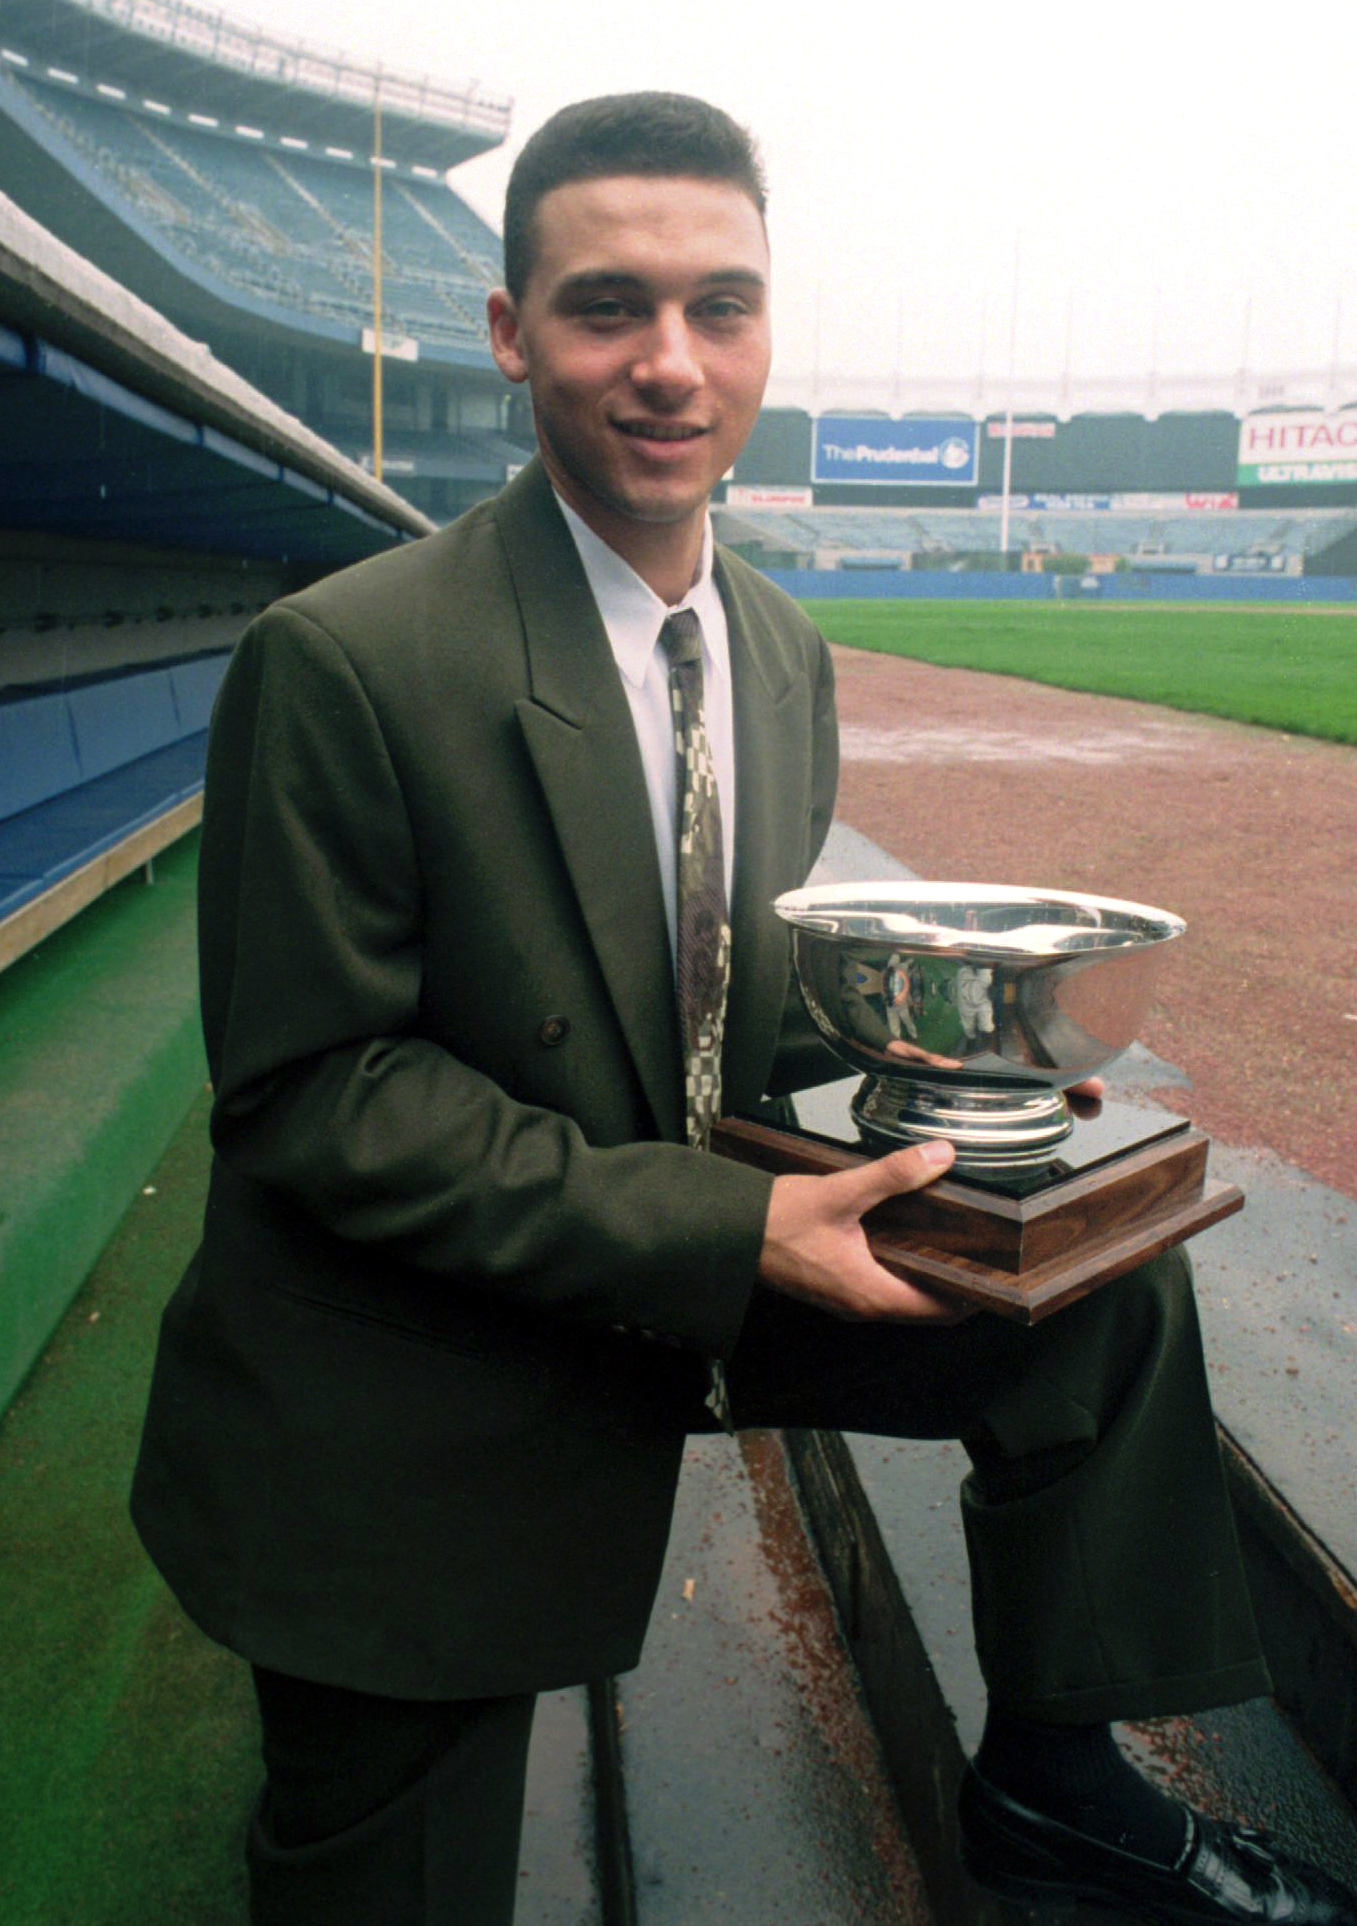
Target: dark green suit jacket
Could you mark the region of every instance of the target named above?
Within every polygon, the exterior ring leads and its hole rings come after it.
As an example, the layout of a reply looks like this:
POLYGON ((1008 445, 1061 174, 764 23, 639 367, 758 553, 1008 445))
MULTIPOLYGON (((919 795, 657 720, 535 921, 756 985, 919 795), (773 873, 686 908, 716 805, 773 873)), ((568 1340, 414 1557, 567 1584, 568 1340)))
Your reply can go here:
MULTIPOLYGON (((705 1357, 730 1353, 754 1285, 769 1179, 684 1146, 678 1018, 651 823, 629 710, 594 602, 539 463, 441 534, 331 578, 265 613, 237 649, 213 721, 201 863, 201 972, 216 1151, 202 1247, 166 1312, 133 1503, 142 1538, 188 1611, 209 1633, 259 1664, 364 1690, 422 1698, 538 1689, 635 1664, 663 1553, 685 1426, 700 1407, 705 1357)), ((737 752, 737 857, 724 1087, 728 1111, 824 1075, 825 1056, 789 986, 788 947, 770 900, 805 879, 830 822, 836 763, 830 663, 822 638, 794 605, 736 558, 720 554, 717 575, 730 623, 737 752)))

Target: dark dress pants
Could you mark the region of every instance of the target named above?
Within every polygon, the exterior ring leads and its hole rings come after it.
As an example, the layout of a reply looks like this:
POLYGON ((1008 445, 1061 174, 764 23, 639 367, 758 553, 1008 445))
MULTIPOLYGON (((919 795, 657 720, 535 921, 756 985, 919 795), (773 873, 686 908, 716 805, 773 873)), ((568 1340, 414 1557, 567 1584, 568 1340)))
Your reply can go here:
POLYGON ((960 1438, 972 1462, 960 1498, 971 1570, 975 1645, 991 1700, 1011 1713, 1037 1720, 1075 1723, 1189 1712, 1269 1691, 1224 1482, 1187 1259, 1173 1250, 1028 1328, 987 1313, 952 1326, 838 1322, 772 1291, 757 1292, 726 1375, 736 1425, 825 1428, 901 1437, 960 1438))
POLYGON ((393 1700, 294 1679, 255 1668, 267 1779, 247 1840, 252 1926, 509 1926, 513 1918, 526 1767, 535 1696, 443 1703, 393 1700))

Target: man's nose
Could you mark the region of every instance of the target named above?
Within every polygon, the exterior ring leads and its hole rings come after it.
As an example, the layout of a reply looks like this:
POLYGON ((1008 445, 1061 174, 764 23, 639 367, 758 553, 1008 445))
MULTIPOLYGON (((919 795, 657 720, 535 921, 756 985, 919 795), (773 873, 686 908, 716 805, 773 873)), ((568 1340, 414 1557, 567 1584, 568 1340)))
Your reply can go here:
POLYGON ((656 315, 631 371, 636 386, 686 392, 702 383, 703 373, 688 319, 683 313, 663 310, 656 315))

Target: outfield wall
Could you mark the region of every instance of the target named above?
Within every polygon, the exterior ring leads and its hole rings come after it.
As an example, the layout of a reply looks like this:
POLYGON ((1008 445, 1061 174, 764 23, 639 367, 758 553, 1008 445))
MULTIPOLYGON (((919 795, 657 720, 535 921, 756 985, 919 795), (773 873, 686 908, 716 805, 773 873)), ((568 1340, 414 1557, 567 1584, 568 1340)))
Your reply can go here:
POLYGON ((1057 585, 1078 580, 1053 574, 988 571, 953 571, 769 569, 763 572, 796 599, 922 599, 1047 601, 1066 598, 1086 604, 1098 601, 1237 603, 1254 602, 1318 604, 1357 601, 1357 580, 1347 577, 1305 577, 1259 578, 1236 575, 1208 576, 1127 572, 1100 577, 1096 595, 1057 585))

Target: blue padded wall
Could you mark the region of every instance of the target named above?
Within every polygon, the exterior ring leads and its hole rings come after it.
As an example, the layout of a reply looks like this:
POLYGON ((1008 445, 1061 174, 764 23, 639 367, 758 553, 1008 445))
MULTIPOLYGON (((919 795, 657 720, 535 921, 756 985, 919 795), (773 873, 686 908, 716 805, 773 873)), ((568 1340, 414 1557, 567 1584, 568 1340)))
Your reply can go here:
POLYGON ((156 669, 74 687, 66 694, 74 727, 82 778, 88 781, 177 740, 182 733, 177 717, 169 669, 156 669))
POLYGON ((55 693, 0 704, 0 819, 45 801, 80 782, 81 772, 64 695, 55 693))
POLYGON ((195 732, 208 726, 212 708, 229 657, 225 652, 201 657, 175 665, 170 672, 174 699, 181 733, 195 732))

